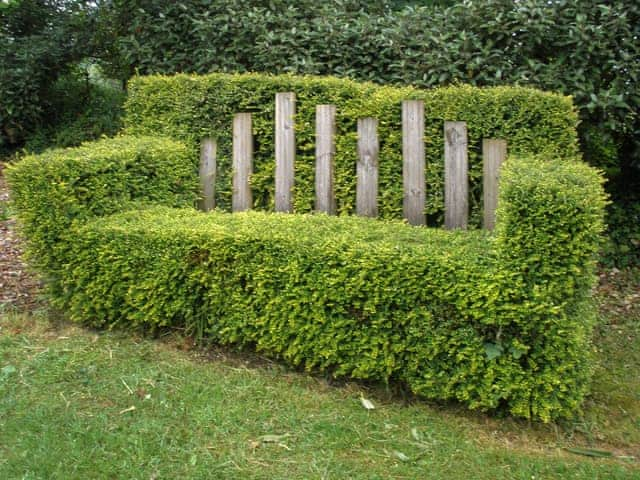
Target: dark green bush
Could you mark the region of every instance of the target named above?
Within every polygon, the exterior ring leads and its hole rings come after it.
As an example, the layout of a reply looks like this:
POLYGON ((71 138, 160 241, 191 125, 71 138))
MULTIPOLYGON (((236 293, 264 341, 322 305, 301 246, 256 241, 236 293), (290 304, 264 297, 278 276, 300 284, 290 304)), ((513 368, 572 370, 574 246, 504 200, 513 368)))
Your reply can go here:
POLYGON ((91 54, 92 23, 92 14, 96 7, 95 2, 59 0, 13 0, 0 2, 0 99, 0 154, 23 146, 25 139, 40 127, 48 124, 49 107, 56 101, 56 93, 53 87, 58 79, 66 74, 81 60, 91 54))
POLYGON ((194 170, 189 161, 189 153, 185 146, 170 139, 152 138, 119 137, 86 144, 77 148, 50 150, 40 155, 29 155, 5 171, 12 193, 12 199, 20 218, 24 233, 28 240, 28 251, 31 263, 49 276, 54 288, 59 277, 59 269, 66 260, 65 253, 73 239, 72 227, 96 216, 108 215, 131 206, 132 202, 150 202, 172 206, 188 206, 194 204, 198 186, 194 170))
MULTIPOLYGON (((378 0, 373 1, 319 2, 303 0, 293 3, 282 0, 223 0, 212 3, 192 0, 179 2, 113 1, 111 13, 121 53, 133 70, 143 74, 189 72, 250 71, 348 76, 354 79, 432 87, 458 81, 480 85, 522 84, 573 95, 585 121, 583 138, 588 144, 614 141, 618 148, 628 149, 622 143, 630 139, 636 147, 625 153, 633 153, 637 166, 640 157, 633 136, 638 127, 638 97, 640 9, 636 1, 620 0, 606 2, 526 0, 515 2, 508 0, 461 1, 447 7, 419 7, 420 1, 400 10, 397 2, 378 0)), ((624 157, 600 157, 593 151, 596 164, 628 162, 624 157)))
POLYGON ((359 83, 344 79, 290 76, 212 74, 204 76, 189 75, 137 77, 130 82, 128 99, 125 105, 125 130, 130 133, 147 135, 158 133, 182 140, 191 146, 194 165, 197 160, 198 142, 205 136, 218 137, 218 205, 229 208, 231 193, 231 126, 233 113, 249 111, 254 115, 255 157, 252 184, 255 207, 270 209, 274 202, 274 102, 276 91, 295 91, 297 96, 296 138, 297 150, 294 206, 295 212, 309 212, 314 205, 314 174, 315 108, 317 104, 332 103, 337 105, 336 168, 336 191, 338 212, 352 213, 355 203, 355 175, 357 135, 357 117, 372 116, 379 119, 380 155, 380 213, 383 218, 400 218, 402 210, 402 166, 401 101, 407 99, 424 99, 426 112, 427 198, 425 210, 433 224, 440 224, 443 212, 443 120, 463 120, 468 122, 472 217, 479 225, 482 167, 479 152, 482 138, 495 137, 508 139, 510 153, 519 154, 529 153, 568 156, 577 155, 576 116, 570 98, 531 89, 507 87, 481 88, 461 86, 430 90, 378 86, 370 83, 359 83))
POLYGON ((122 126, 121 122, 122 108, 126 95, 122 89, 101 79, 90 78, 86 69, 83 67, 63 76, 51 86, 51 98, 43 112, 47 121, 26 135, 24 149, 32 153, 39 153, 48 148, 64 148, 79 145, 84 142, 97 139, 103 136, 112 136, 118 133, 122 126))
POLYGON ((615 200, 608 206, 606 218, 608 239, 603 251, 600 262, 607 267, 617 266, 622 268, 640 265, 640 191, 627 197, 615 200))

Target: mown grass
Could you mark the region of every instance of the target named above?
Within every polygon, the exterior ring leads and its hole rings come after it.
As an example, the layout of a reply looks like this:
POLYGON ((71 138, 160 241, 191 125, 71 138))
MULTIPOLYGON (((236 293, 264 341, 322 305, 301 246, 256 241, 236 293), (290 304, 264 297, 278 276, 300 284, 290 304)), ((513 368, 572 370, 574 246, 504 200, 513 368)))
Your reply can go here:
POLYGON ((616 270, 602 273, 600 284, 596 298, 600 307, 600 321, 595 333, 594 343, 597 350, 597 362, 592 383, 592 394, 585 406, 584 421, 575 423, 574 428, 590 442, 605 442, 614 446, 630 446, 633 454, 640 460, 640 267, 620 272, 616 270))
POLYGON ((640 422, 640 370, 638 321, 634 311, 625 310, 603 320, 598 339, 601 363, 596 372, 595 391, 582 421, 566 425, 542 425, 469 413, 459 408, 403 399, 382 389, 358 384, 332 385, 324 379, 290 371, 279 364, 251 355, 219 350, 195 350, 188 339, 158 341, 119 332, 98 332, 50 320, 51 314, 0 313, 0 479, 130 478, 135 479, 197 478, 278 479, 337 478, 531 479, 552 478, 617 479, 640 478, 638 454, 640 422), (609 458, 592 458, 574 455, 565 449, 578 446, 605 449, 613 455, 609 458), (360 396, 370 399, 377 407, 373 410, 363 409, 360 396))
POLYGON ((0 222, 8 220, 10 217, 10 213, 8 203, 0 199, 0 222))

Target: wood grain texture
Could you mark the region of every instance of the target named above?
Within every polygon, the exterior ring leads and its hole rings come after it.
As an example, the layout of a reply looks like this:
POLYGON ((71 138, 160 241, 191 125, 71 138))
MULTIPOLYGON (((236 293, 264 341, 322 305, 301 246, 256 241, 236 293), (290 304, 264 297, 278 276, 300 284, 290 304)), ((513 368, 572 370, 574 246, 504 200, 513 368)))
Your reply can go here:
POLYGON ((199 202, 199 209, 205 211, 209 211, 215 208, 215 188, 217 161, 217 143, 215 139, 209 138, 205 138, 201 143, 200 158, 199 173, 200 185, 202 194, 202 198, 199 202))
POLYGON ((275 138, 275 158, 276 162, 275 175, 275 210, 278 212, 292 212, 293 208, 292 196, 292 192, 294 184, 294 171, 296 147, 295 140, 295 103, 296 105, 295 93, 292 92, 276 93, 276 106, 275 121, 276 125, 275 138))
POLYGON ((444 126, 445 146, 445 190, 444 194, 445 204, 445 228, 450 229, 466 229, 468 222, 468 152, 467 128, 465 122, 451 122, 447 121, 444 126))
POLYGON ((483 222, 484 229, 493 230, 495 227, 495 216, 498 200, 499 174, 500 168, 506 158, 507 152, 507 141, 498 139, 484 139, 482 144, 483 164, 483 205, 484 209, 483 222))
POLYGON ((323 212, 330 214, 335 214, 336 206, 334 188, 334 165, 335 151, 336 107, 333 105, 316 105, 316 140, 315 153, 316 157, 315 186, 315 203, 316 211, 323 212))
POLYGON ((251 209, 253 203, 250 182, 253 166, 253 149, 252 118, 251 113, 238 113, 234 116, 233 123, 233 171, 232 212, 243 211, 251 209))
POLYGON ((426 192, 425 181, 425 156, 424 133, 425 124, 424 119, 424 102, 412 100, 402 102, 403 161, 403 216, 412 225, 426 225, 426 218, 424 213, 426 192))
POLYGON ((369 217, 377 217, 378 213, 378 205, 377 201, 378 191, 378 167, 379 145, 377 130, 378 120, 373 118, 363 118, 358 120, 358 152, 357 175, 356 200, 356 211, 357 215, 369 217))

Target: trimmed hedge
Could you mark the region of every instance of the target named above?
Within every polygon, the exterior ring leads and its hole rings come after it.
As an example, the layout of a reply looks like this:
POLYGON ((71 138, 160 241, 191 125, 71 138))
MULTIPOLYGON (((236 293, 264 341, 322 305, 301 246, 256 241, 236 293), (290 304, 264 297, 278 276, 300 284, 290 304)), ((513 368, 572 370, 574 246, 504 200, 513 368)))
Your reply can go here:
POLYGON ((172 206, 191 206, 195 204, 199 185, 190 161, 190 153, 184 145, 173 140, 159 137, 118 137, 85 144, 75 148, 50 150, 40 155, 30 155, 4 170, 12 192, 12 199, 19 214, 24 234, 28 240, 28 252, 31 264, 50 276, 50 286, 55 289, 61 266, 67 259, 69 245, 75 240, 74 226, 82 224, 93 217, 107 215, 130 208, 138 202, 142 202, 172 206))
POLYGON ((578 161, 574 111, 570 98, 528 89, 455 87, 430 91, 376 86, 329 78, 218 74, 201 77, 186 76, 137 78, 132 83, 127 108, 127 132, 134 134, 163 134, 185 142, 153 137, 122 137, 29 157, 9 169, 7 176, 34 263, 48 276, 53 302, 76 320, 109 327, 116 325, 178 326, 210 341, 250 345, 304 368, 363 379, 404 382, 416 393, 429 399, 456 399, 472 408, 505 410, 517 416, 547 420, 574 415, 584 397, 589 379, 590 335, 595 315, 590 296, 605 199, 599 174, 578 161), (355 194, 356 118, 375 115, 380 121, 380 209, 385 220, 307 215, 199 213, 192 208, 197 195, 197 146, 203 136, 219 137, 219 193, 222 206, 229 204, 231 117, 237 111, 253 111, 256 160, 252 182, 256 207, 269 208, 273 202, 273 102, 276 91, 294 90, 298 96, 295 210, 303 213, 313 208, 314 105, 331 102, 339 106, 335 187, 340 214, 352 212, 355 194), (480 140, 484 137, 506 137, 512 155, 502 170, 496 232, 453 232, 411 227, 392 219, 402 214, 400 101, 413 98, 425 99, 428 194, 425 210, 433 220, 442 217, 442 121, 467 120, 469 129, 473 216, 480 219, 480 140))
POLYGON ((211 74, 203 76, 186 75, 137 77, 130 81, 128 98, 125 107, 125 131, 138 135, 161 134, 184 141, 191 147, 193 163, 197 162, 198 143, 206 136, 218 137, 218 206, 229 209, 231 196, 231 128, 233 114, 248 110, 254 117, 255 152, 254 173, 251 179, 255 209, 272 209, 274 202, 274 101, 276 92, 295 91, 297 96, 296 136, 297 149, 294 209, 297 213, 312 212, 314 203, 314 172, 315 108, 316 104, 331 103, 337 105, 336 166, 335 187, 338 213, 352 213, 355 205, 355 168, 357 156, 357 117, 372 116, 379 119, 380 155, 380 183, 379 212, 384 219, 400 218, 402 214, 402 164, 401 101, 407 99, 424 99, 426 113, 427 197, 425 209, 431 225, 441 224, 443 216, 443 121, 448 120, 468 121, 471 194, 471 225, 481 225, 481 181, 482 169, 480 151, 482 138, 495 137, 508 139, 510 154, 540 154, 569 157, 578 154, 576 130, 577 116, 570 98, 532 89, 513 87, 482 88, 459 86, 428 90, 379 86, 342 79, 258 74, 211 74))
POLYGON ((163 205, 132 209, 131 200, 144 200, 165 205, 188 205, 194 198, 190 167, 184 170, 186 148, 167 140, 123 138, 30 158, 11 168, 8 177, 32 253, 39 256, 38 265, 55 278, 52 301, 74 319, 99 326, 132 325, 185 327, 192 333, 215 342, 251 345, 303 368, 369 380, 405 382, 416 394, 433 399, 455 399, 475 409, 505 410, 514 415, 545 420, 574 416, 585 396, 589 375, 590 334, 595 316, 589 297, 605 202, 600 175, 584 164, 569 160, 509 159, 503 170, 496 232, 448 231, 410 227, 400 222, 315 215, 201 213, 189 208, 173 209, 163 205))
POLYGON ((495 311, 495 340, 485 345, 502 353, 513 352, 513 347, 522 344, 526 351, 525 370, 513 376, 511 385, 522 385, 526 393, 512 407, 512 413, 524 414, 529 407, 533 415, 545 419, 560 412, 568 417, 572 409, 578 410, 582 399, 587 392, 590 373, 592 328, 597 318, 597 310, 592 301, 591 292, 596 282, 596 261, 604 228, 604 209, 608 201, 603 188, 604 179, 597 170, 578 162, 544 162, 537 158, 527 162, 509 161, 501 172, 500 191, 494 246, 499 267, 490 280, 500 288, 500 300, 495 311))

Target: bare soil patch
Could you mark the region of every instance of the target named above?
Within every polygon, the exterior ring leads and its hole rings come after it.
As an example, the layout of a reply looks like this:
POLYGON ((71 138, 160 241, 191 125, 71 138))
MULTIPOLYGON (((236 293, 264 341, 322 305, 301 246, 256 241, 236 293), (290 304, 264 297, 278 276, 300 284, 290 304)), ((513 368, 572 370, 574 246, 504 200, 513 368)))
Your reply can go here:
POLYGON ((11 216, 9 201, 9 191, 3 173, 6 166, 0 162, 0 312, 10 309, 15 309, 23 311, 36 309, 41 304, 40 293, 41 283, 37 276, 29 267, 23 257, 23 251, 15 218, 11 216))

